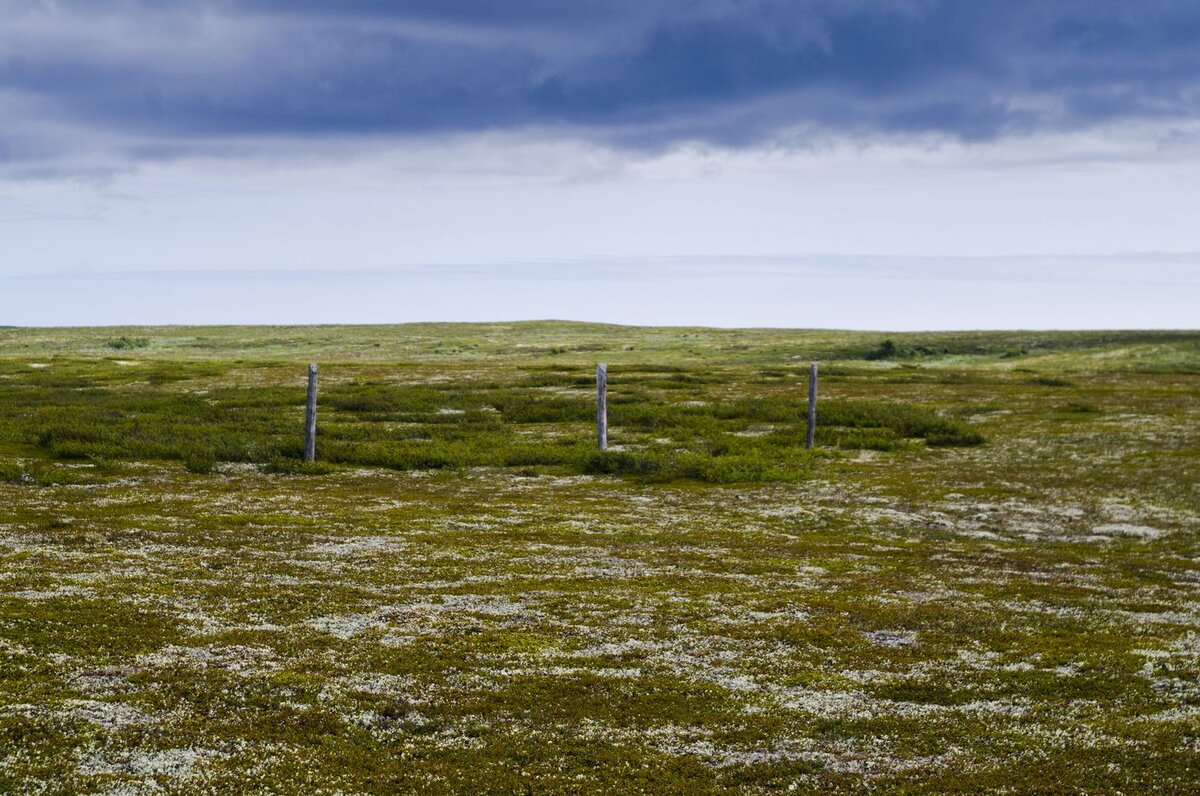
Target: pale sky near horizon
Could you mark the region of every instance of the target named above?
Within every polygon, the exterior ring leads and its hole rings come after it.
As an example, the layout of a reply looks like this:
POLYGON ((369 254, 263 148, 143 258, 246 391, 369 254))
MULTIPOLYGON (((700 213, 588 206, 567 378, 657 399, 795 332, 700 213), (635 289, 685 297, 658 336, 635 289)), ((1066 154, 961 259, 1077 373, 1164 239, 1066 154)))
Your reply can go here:
POLYGON ((1200 286, 1200 6, 1164 0, 1138 4, 1044 0, 995 5, 933 0, 606 2, 271 2, 267 0, 92 2, 0 1, 0 325, 380 322, 562 318, 623 323, 893 329, 982 328, 1196 328, 1200 286))

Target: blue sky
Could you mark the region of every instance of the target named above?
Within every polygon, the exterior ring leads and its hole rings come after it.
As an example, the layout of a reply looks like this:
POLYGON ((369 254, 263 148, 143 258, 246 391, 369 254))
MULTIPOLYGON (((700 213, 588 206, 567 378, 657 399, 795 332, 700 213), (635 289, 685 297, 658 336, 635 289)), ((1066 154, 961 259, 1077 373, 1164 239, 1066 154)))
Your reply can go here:
POLYGON ((414 2, 285 0, 0 0, 0 324, 473 320, 561 317, 621 322, 871 328, 1052 327, 1194 327, 1200 256, 1200 4, 1188 1, 1024 0, 675 0, 418 0, 414 2))

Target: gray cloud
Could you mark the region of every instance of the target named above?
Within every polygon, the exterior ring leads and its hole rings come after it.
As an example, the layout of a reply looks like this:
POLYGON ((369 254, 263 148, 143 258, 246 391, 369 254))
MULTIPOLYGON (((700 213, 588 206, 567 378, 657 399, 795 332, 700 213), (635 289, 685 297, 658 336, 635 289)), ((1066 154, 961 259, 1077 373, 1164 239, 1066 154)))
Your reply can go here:
POLYGON ((964 140, 988 140, 1014 133, 1071 131, 1116 122, 1193 120, 1200 105, 1200 4, 1179 0, 1012 0, 996 3, 955 0, 696 0, 690 3, 649 0, 439 0, 318 2, 314 0, 139 0, 61 0, 55 3, 14 0, 0 11, 0 160, 12 164, 75 157, 100 141, 111 142, 133 160, 150 153, 188 154, 223 139, 405 136, 529 128, 554 130, 623 147, 655 149, 690 140, 737 147, 753 146, 795 129, 836 136, 934 133, 964 140))

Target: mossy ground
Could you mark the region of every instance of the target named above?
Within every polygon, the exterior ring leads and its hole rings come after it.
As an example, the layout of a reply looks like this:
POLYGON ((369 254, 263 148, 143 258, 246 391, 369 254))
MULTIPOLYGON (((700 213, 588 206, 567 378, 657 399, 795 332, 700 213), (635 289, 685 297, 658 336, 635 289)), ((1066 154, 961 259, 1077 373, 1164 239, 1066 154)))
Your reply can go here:
POLYGON ((540 323, 462 326, 0 330, 0 793, 572 793, 847 792, 1194 793, 1200 771, 1200 333, 1025 333, 908 335, 758 330, 652 329, 540 323), (298 464, 306 361, 321 363, 319 466, 298 464), (613 455, 592 454, 591 377, 595 361, 609 362, 613 455), (822 435, 813 454, 802 452, 805 371, 811 358, 822 359, 822 435))

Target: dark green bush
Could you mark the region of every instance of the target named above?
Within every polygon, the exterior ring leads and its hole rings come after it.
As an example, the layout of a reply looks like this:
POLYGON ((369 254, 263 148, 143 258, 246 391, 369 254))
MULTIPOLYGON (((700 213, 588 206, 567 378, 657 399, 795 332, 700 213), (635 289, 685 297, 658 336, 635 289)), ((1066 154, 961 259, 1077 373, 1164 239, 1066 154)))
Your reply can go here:
POLYGON ((94 479, 94 475, 74 469, 34 462, 23 463, 11 460, 0 460, 0 483, 31 486, 43 486, 55 484, 82 484, 91 483, 94 479))
POLYGON ((1056 377, 1039 376, 1029 380, 1029 383, 1040 386, 1055 387, 1068 387, 1073 386, 1072 382, 1068 380, 1056 377))
POLYGON ((514 391, 489 396, 488 403, 500 413, 506 423, 545 423, 585 421, 595 413, 594 403, 584 398, 539 396, 526 391, 518 393, 514 391))
POLYGON ((956 430, 932 434, 926 439, 927 445, 940 447, 957 446, 972 446, 981 444, 986 441, 982 434, 968 430, 956 430))
POLYGON ((115 350, 120 350, 139 349, 148 347, 150 342, 149 338, 133 338, 126 336, 122 336, 105 342, 105 346, 115 350))
POLYGON ((190 472, 198 474, 206 474, 214 471, 217 463, 216 454, 214 450, 194 450, 184 454, 184 467, 190 472))
POLYGON ((890 428, 842 428, 822 429, 818 428, 817 441, 824 445, 831 445, 845 449, 890 451, 902 449, 914 444, 890 428))
POLYGON ((868 360, 878 360, 909 359, 927 356, 940 356, 950 353, 946 347, 916 345, 918 346, 900 346, 890 339, 885 339, 876 348, 869 351, 862 357, 868 360))

